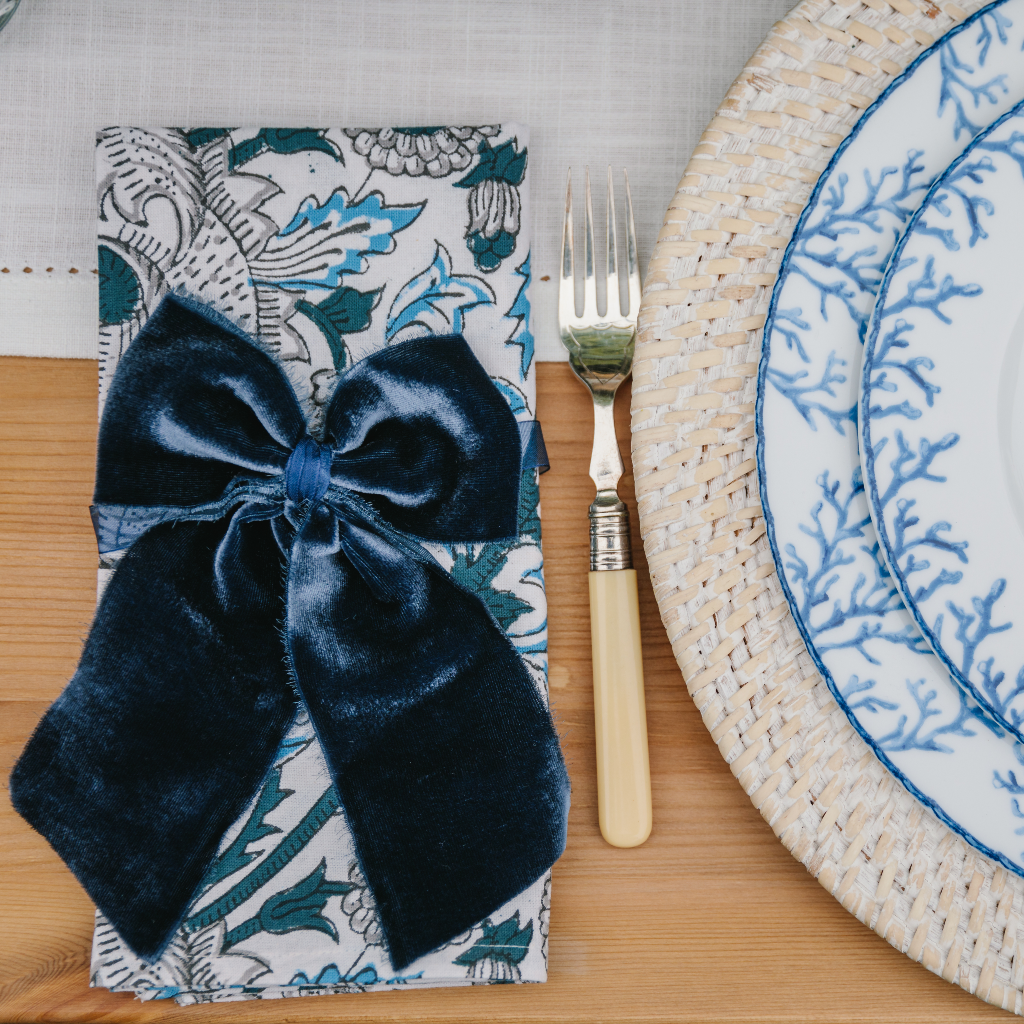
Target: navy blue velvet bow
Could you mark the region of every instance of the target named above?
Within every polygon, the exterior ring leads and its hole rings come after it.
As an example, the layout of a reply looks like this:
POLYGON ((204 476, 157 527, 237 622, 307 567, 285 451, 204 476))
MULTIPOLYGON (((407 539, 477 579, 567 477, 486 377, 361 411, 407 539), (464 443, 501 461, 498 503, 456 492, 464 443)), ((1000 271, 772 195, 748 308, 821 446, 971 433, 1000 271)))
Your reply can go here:
POLYGON ((279 365, 218 314, 169 296, 122 358, 107 399, 100 434, 94 511, 101 549, 128 547, 104 595, 75 676, 44 717, 11 775, 15 808, 46 837, 130 947, 148 961, 158 957, 185 915, 224 834, 255 795, 296 712, 296 692, 306 704, 375 899, 393 966, 397 971, 490 914, 537 879, 565 848, 569 783, 549 712, 513 646, 478 597, 458 587, 416 540, 474 543, 515 534, 521 441, 511 411, 461 337, 421 339, 383 349, 358 362, 340 378, 326 414, 323 443, 310 436, 293 390, 279 365))

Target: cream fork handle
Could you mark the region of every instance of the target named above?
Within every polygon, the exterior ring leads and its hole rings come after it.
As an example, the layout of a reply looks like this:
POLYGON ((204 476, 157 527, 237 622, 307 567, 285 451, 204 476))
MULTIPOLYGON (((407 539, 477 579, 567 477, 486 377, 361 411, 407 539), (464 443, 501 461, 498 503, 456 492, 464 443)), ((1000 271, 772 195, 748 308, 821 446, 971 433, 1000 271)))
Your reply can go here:
POLYGON ((644 844, 652 829, 652 808, 636 573, 633 569, 590 571, 589 580, 595 709, 599 819, 601 834, 610 845, 627 848, 644 844))
POLYGON ((594 391, 595 428, 590 473, 598 491, 589 513, 591 529, 591 571, 589 575, 597 761, 599 819, 602 835, 613 847, 635 847, 646 841, 653 825, 636 574, 632 564, 628 510, 615 490, 624 468, 617 444, 614 424, 614 387, 604 393, 594 391))

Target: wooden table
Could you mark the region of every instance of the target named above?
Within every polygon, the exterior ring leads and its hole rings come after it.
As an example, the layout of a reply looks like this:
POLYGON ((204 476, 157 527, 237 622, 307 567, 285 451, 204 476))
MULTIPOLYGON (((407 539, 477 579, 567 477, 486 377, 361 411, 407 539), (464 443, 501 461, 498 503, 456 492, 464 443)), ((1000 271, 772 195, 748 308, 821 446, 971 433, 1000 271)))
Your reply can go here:
MULTIPOLYGON (((568 849, 554 870, 548 984, 326 997, 179 1008, 171 1002, 147 1003, 87 987, 93 912, 89 899, 46 843, 13 812, 5 784, 0 813, 0 1022, 27 1021, 618 1021, 771 1022, 896 1021, 961 1022, 995 1018, 1003 1014, 916 966, 845 912, 787 853, 736 783, 691 704, 659 619, 639 541, 631 475, 621 488, 633 511, 635 561, 639 571, 655 824, 650 841, 636 850, 617 850, 603 843, 597 827, 587 585, 590 398, 563 364, 540 364, 538 404, 552 465, 541 486, 550 628, 551 695, 573 783, 568 849)), ((5 778, 35 724, 73 672, 94 608, 96 556, 89 514, 96 430, 96 363, 5 358, 0 361, 0 757, 5 778)), ((628 392, 616 405, 624 458, 628 466, 628 392)))

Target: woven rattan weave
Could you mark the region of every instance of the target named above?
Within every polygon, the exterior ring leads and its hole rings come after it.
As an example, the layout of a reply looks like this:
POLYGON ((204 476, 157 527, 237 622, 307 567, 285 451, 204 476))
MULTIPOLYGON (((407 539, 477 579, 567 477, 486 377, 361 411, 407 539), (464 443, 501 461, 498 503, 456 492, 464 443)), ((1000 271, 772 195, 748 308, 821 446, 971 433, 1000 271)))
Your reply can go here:
POLYGON ((864 110, 919 54, 984 4, 896 0, 806 0, 776 25, 733 84, 694 152, 664 219, 645 284, 634 367, 632 445, 641 528, 659 608, 689 693, 741 786, 787 848, 845 908, 908 956, 979 997, 1019 1014, 1024 1008, 1024 881, 970 848, 898 784, 858 736, 816 670, 786 604, 765 534, 755 463, 754 406, 763 327, 771 292, 790 233, 818 177, 864 110))

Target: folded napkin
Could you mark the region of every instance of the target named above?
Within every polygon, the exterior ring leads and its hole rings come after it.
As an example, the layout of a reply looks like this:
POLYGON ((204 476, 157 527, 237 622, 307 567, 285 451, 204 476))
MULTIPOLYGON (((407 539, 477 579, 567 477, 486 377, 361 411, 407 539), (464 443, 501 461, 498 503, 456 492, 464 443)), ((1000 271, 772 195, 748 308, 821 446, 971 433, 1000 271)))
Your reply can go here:
MULTIPOLYGON (((382 129, 106 129, 98 135, 100 322, 100 391, 102 408, 124 354, 168 293, 187 296, 190 310, 206 303, 259 342, 284 370, 312 434, 319 437, 338 415, 331 403, 339 378, 346 387, 354 365, 427 337, 463 336, 521 425, 534 418, 535 386, 529 298, 528 136, 522 126, 382 129)), ((175 998, 180 1004, 367 990, 399 985, 430 986, 545 981, 550 885, 549 872, 447 943, 395 971, 385 940, 385 927, 309 713, 302 702, 250 804, 225 834, 175 936, 154 963, 137 955, 98 911, 92 961, 92 984, 150 999, 175 998)), ((525 460, 514 539, 474 543, 429 542, 424 545, 461 588, 475 593, 511 641, 546 703, 546 624, 536 469, 525 460)), ((102 549, 131 541, 132 522, 102 506, 96 515, 102 549)), ((306 496, 322 451, 310 441, 312 454, 287 482, 306 496)), ((114 550, 101 556, 101 591, 125 552, 114 550)), ((497 809, 519 795, 494 791, 490 798, 497 809)), ((525 428, 533 454, 537 439, 525 428)))

